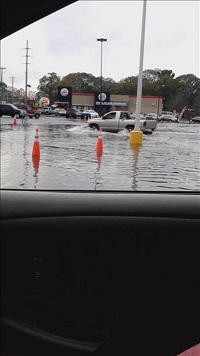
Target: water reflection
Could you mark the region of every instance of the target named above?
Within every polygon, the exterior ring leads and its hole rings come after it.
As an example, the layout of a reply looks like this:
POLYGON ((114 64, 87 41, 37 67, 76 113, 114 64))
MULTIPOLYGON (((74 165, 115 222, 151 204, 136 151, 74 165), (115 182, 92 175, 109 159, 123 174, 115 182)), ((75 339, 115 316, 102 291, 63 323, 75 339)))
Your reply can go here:
POLYGON ((42 118, 38 120, 31 119, 28 125, 22 125, 21 121, 14 127, 12 120, 1 118, 1 187, 15 189, 20 187, 22 189, 67 190, 144 191, 200 190, 200 176, 199 172, 200 164, 200 142, 199 144, 200 125, 195 125, 184 123, 170 125, 166 123, 158 124, 156 131, 151 135, 144 136, 142 146, 130 146, 128 132, 122 132, 118 134, 103 133, 103 150, 97 154, 96 149, 98 133, 86 127, 84 123, 68 125, 65 118, 61 120, 54 118, 50 119, 42 118), (41 160, 37 159, 33 160, 31 156, 36 125, 39 127, 40 139, 41 160))
POLYGON ((132 189, 135 191, 137 191, 138 185, 138 181, 137 177, 139 173, 138 163, 139 153, 141 149, 142 145, 143 144, 140 144, 134 145, 130 143, 130 146, 133 158, 132 169, 133 174, 132 189))
POLYGON ((26 182, 26 180, 28 176, 28 172, 29 162, 27 156, 28 158, 28 142, 29 136, 28 127, 26 126, 24 126, 24 132, 23 147, 23 151, 22 155, 24 159, 24 161, 23 168, 24 166, 23 175, 23 180, 21 184, 19 185, 24 188, 25 188, 26 182))
POLYGON ((99 175, 100 171, 102 158, 102 152, 103 154, 102 150, 96 150, 96 158, 97 166, 94 176, 94 190, 97 190, 99 184, 100 184, 99 180, 100 174, 99 175))
POLYGON ((34 178, 34 189, 38 188, 37 187, 38 179, 39 165, 40 161, 40 157, 38 156, 32 156, 32 160, 34 172, 33 176, 34 178))
POLYGON ((34 173, 33 177, 35 178, 34 185, 34 189, 36 189, 37 188, 38 178, 39 165, 40 157, 40 148, 38 127, 36 127, 35 137, 34 140, 32 152, 32 161, 33 163, 34 173))

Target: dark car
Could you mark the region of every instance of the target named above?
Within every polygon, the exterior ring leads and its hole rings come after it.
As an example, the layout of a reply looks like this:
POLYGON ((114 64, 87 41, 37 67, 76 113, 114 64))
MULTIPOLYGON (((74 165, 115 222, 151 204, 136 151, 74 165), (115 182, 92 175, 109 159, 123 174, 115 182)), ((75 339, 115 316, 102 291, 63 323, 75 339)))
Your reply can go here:
POLYGON ((77 118, 77 114, 76 110, 72 108, 68 108, 66 111, 66 116, 65 114, 66 118, 72 117, 75 118, 77 118))
POLYGON ((81 117, 82 120, 86 120, 85 119, 87 120, 92 118, 91 113, 87 112, 88 113, 82 112, 81 117))
POLYGON ((77 118, 81 118, 82 112, 81 110, 77 110, 76 112, 77 118))
POLYGON ((200 116, 197 116, 195 117, 192 118, 192 123, 200 123, 200 116))
POLYGON ((2 104, 1 102, 0 107, 0 117, 4 115, 14 117, 14 116, 18 116, 20 118, 24 118, 26 115, 26 111, 20 109, 15 106, 16 105, 10 104, 2 104))

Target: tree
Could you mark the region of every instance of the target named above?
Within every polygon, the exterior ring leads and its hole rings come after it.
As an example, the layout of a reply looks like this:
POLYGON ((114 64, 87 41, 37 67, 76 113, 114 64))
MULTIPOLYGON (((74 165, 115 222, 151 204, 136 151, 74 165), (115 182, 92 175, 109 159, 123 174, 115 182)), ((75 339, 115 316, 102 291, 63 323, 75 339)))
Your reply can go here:
POLYGON ((48 73, 48 76, 45 76, 39 80, 39 85, 37 88, 38 92, 37 94, 37 98, 40 98, 44 96, 49 98, 50 102, 50 104, 53 104, 57 99, 57 88, 60 84, 61 83, 60 79, 55 72, 51 72, 53 73, 48 73))
POLYGON ((175 85, 174 96, 178 102, 178 104, 181 111, 182 107, 187 106, 187 107, 195 110, 195 112, 200 113, 200 79, 195 76, 196 75, 190 74, 186 74, 188 75, 182 75, 176 78, 175 81, 175 85))
POLYGON ((1 82, 0 85, 0 89, 1 101, 5 100, 5 93, 7 90, 7 85, 3 82, 1 82))
MULTIPOLYGON (((142 95, 153 95, 162 96, 164 105, 163 109, 171 111, 174 109, 180 111, 185 106, 195 110, 196 115, 200 115, 200 79, 192 74, 182 75, 175 78, 175 74, 172 70, 155 68, 157 69, 147 69, 143 71, 143 82, 142 95)), ((49 98, 51 104, 57 100, 57 87, 61 85, 64 86, 71 86, 73 92, 86 93, 93 93, 100 90, 100 76, 96 77, 89 73, 82 72, 68 74, 61 79, 55 72, 53 72, 46 75, 39 80, 38 92, 37 92, 36 97, 38 101, 43 95, 49 98)), ((137 94, 138 76, 131 76, 120 80, 119 82, 115 82, 112 78, 102 78, 102 87, 103 91, 108 91, 112 94, 126 95, 137 94)), ((13 94, 14 101, 19 101, 23 102, 25 93, 23 89, 14 89, 13 94)), ((4 100, 10 100, 11 96, 11 90, 4 82, 3 84, 4 100)))
POLYGON ((98 82, 97 78, 90 74, 83 72, 82 73, 78 72, 79 73, 71 73, 66 76, 63 77, 60 83, 60 85, 70 86, 73 88, 73 92, 86 93, 91 93, 98 89, 98 85, 97 82, 98 82))
POLYGON ((111 94, 126 95, 136 94, 137 88, 137 77, 135 77, 131 76, 120 80, 118 83, 112 80, 110 87, 111 94))

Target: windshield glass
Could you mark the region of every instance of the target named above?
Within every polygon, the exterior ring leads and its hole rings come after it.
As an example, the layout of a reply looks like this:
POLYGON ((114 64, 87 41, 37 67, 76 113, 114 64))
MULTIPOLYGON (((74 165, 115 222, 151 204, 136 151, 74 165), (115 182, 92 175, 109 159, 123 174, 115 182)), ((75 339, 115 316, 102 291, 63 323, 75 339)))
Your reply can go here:
POLYGON ((130 192, 143 191, 151 192, 162 191, 200 191, 200 104, 199 45, 199 1, 185 1, 147 1, 145 10, 143 1, 78 1, 50 15, 3 39, 1 46, 1 103, 21 103, 34 110, 22 117, 16 116, 1 106, 1 188, 41 190, 90 191, 126 191, 130 192), (25 61, 22 66, 22 55, 25 61))

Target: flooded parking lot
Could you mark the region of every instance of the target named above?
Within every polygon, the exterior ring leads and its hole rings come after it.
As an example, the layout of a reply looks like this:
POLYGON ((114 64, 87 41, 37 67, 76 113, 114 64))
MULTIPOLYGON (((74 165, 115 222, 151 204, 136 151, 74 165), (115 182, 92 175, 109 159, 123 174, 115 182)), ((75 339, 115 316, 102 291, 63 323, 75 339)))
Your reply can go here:
POLYGON ((61 117, 40 117, 40 119, 29 119, 28 124, 23 124, 21 119, 17 119, 17 124, 13 126, 13 118, 1 117, 1 188, 20 189, 65 190, 142 191, 200 191, 200 125, 183 122, 175 123, 158 123, 157 127, 152 135, 143 135, 142 146, 137 150, 130 146, 129 140, 130 134, 126 130, 119 133, 102 133, 103 150, 101 156, 97 156, 96 149, 98 137, 98 132, 88 128, 84 122, 79 119, 68 119, 61 117), (38 127, 40 151, 40 159, 34 162, 32 158, 32 152, 36 128, 38 127))

